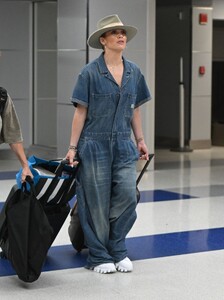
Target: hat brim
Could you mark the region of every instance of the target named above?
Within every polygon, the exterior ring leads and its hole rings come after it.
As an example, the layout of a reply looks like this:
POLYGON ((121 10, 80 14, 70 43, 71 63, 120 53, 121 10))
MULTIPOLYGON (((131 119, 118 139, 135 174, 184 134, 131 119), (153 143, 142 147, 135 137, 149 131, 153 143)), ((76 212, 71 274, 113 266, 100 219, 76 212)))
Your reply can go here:
POLYGON ((116 26, 112 26, 110 27, 97 30, 90 35, 87 41, 87 43, 90 47, 98 49, 102 49, 102 45, 100 42, 100 37, 105 33, 112 30, 117 29, 122 29, 126 31, 127 41, 128 42, 135 36, 137 32, 137 28, 133 26, 123 25, 118 25, 116 26))

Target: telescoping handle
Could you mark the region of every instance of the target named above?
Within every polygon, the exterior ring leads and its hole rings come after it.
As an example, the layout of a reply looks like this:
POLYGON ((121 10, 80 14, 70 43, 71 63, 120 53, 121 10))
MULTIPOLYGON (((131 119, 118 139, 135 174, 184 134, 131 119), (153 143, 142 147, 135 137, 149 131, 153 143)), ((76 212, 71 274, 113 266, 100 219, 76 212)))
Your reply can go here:
POLYGON ((138 183, 139 183, 147 168, 151 161, 154 156, 154 154, 150 154, 149 157, 149 158, 146 162, 138 177, 136 181, 136 185, 138 185, 138 183))
MULTIPOLYGON (((55 171, 55 173, 56 177, 61 176, 62 171, 63 173, 64 167, 64 166, 69 164, 69 160, 65 159, 61 159, 61 160, 59 159, 60 162, 58 166, 55 171)), ((78 155, 74 157, 73 161, 75 162, 75 161, 79 162, 79 158, 78 155)), ((74 173, 76 169, 77 172, 77 168, 78 164, 74 169, 74 173)), ((56 159, 55 161, 57 161, 56 159)))

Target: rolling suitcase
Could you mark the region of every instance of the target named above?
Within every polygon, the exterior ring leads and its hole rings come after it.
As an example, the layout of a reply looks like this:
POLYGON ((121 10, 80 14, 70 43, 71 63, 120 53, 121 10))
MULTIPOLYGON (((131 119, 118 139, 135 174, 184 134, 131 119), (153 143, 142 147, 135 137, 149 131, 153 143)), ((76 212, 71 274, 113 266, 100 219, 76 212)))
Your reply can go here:
MULTIPOLYGON (((70 216, 71 217, 70 222, 68 229, 68 233, 70 238, 70 240, 74 248, 79 252, 83 249, 85 248, 84 235, 82 229, 79 218, 78 211, 77 201, 76 201, 74 206, 71 211, 70 216)), ((154 154, 150 154, 149 156, 149 160, 147 160, 136 181, 136 193, 137 203, 139 203, 140 199, 140 192, 138 188, 138 185, 140 181, 151 161, 154 156, 154 154)))
MULTIPOLYGON (((28 160, 29 166, 34 177, 33 178, 36 192, 36 196, 42 205, 49 222, 53 229, 52 243, 58 234, 65 221, 69 214, 71 209, 69 202, 75 196, 76 188, 76 175, 78 170, 78 166, 74 167, 68 166, 66 160, 62 160, 58 159, 54 160, 47 160, 39 158, 35 156, 31 156, 28 160)), ((17 184, 19 185, 21 176, 21 169, 17 176, 17 184)), ((75 160, 79 160, 76 157, 75 160)))

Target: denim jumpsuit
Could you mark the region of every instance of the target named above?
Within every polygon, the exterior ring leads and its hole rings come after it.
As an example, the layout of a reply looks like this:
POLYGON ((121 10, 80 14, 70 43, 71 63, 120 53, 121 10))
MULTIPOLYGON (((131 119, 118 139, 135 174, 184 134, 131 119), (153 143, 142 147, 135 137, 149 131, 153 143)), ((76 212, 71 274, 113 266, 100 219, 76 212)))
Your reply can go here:
POLYGON ((123 58, 124 68, 121 88, 116 82, 108 70, 102 53, 98 58, 84 67, 79 76, 73 92, 72 101, 75 105, 80 104, 88 108, 87 117, 78 144, 78 151, 81 160, 77 177, 77 196, 79 215, 85 238, 85 243, 89 250, 86 268, 91 268, 104 263, 119 262, 127 256, 127 251, 125 243, 125 238, 136 220, 136 162, 139 158, 138 150, 131 138, 131 123, 134 109, 149 100, 151 97, 143 75, 135 64, 123 58))

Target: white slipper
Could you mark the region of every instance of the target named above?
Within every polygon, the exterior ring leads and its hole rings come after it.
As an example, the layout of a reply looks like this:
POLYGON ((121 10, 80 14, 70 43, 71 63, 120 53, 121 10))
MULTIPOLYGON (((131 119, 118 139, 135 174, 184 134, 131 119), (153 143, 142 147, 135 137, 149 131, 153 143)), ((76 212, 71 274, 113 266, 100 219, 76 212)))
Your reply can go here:
POLYGON ((115 264, 117 271, 122 272, 129 272, 133 271, 133 265, 129 258, 127 257, 125 258, 119 262, 115 264))
POLYGON ((116 271, 115 265, 112 263, 103 263, 105 264, 101 264, 93 268, 93 271, 103 274, 115 273, 116 271))

